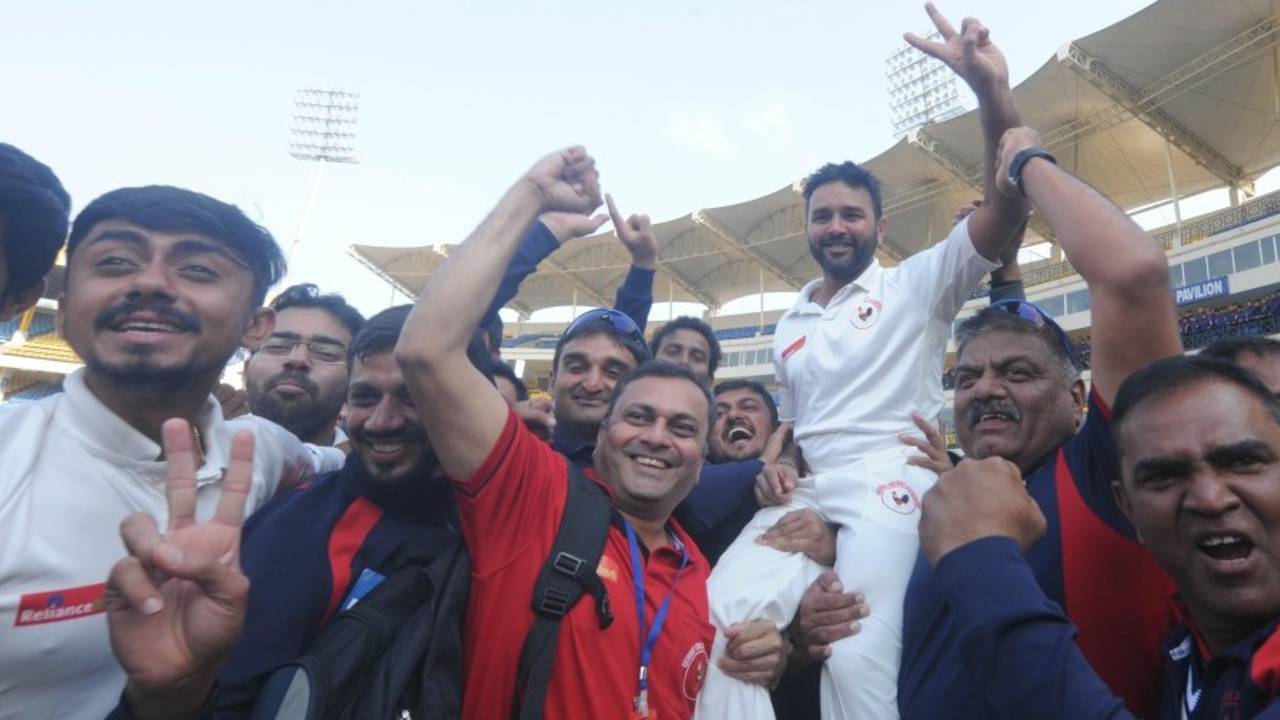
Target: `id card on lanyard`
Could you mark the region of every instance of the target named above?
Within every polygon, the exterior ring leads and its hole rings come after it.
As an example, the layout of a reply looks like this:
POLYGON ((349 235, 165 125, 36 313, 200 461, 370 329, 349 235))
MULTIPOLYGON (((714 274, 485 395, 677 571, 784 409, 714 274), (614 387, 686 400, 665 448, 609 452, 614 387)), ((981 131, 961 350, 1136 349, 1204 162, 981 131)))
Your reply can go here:
POLYGON ((635 595, 640 641, 640 664, 638 674, 638 689, 630 716, 633 720, 652 719, 656 717, 651 711, 648 702, 649 672, 653 649, 664 626, 677 584, 689 563, 688 552, 678 538, 671 537, 681 555, 681 562, 667 594, 659 605, 651 626, 647 621, 645 606, 645 565, 634 529, 624 518, 623 522, 629 542, 632 564, 632 579, 635 595))

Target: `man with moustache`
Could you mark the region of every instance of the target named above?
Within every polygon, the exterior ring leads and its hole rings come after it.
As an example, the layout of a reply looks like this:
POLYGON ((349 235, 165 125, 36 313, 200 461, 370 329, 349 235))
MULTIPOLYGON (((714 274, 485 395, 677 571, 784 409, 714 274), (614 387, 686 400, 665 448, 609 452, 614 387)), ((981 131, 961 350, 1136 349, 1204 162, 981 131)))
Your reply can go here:
MULTIPOLYGON (((874 257, 886 229, 877 178, 852 162, 823 166, 804 182, 807 243, 824 276, 801 289, 796 304, 780 320, 773 338, 781 421, 794 423, 794 439, 812 473, 796 486, 794 476, 774 480, 791 503, 761 510, 721 558, 709 582, 713 620, 720 630, 747 619, 767 619, 781 628, 789 623, 820 566, 800 553, 780 552, 755 541, 789 511, 809 507, 839 526, 835 570, 844 585, 864 592, 871 612, 856 635, 835 643, 823 669, 822 702, 824 717, 897 718, 897 671, 902 649, 902 601, 918 547, 919 498, 936 479, 932 472, 906 463, 910 452, 898 442, 898 435, 919 433, 910 414, 916 409, 931 419, 941 412, 943 363, 952 320, 979 281, 990 271, 1026 216, 1025 201, 996 191, 996 150, 1003 131, 1019 124, 1004 59, 980 22, 968 17, 958 33, 931 4, 926 7, 944 41, 937 44, 909 34, 909 43, 946 64, 969 84, 979 100, 984 146, 984 202, 941 242, 885 270, 874 257)), ((721 676, 713 662, 699 707, 699 717, 773 717, 767 693, 721 676)), ((712 660, 722 653, 728 636, 718 632, 712 660)))
MULTIPOLYGON (((1163 358, 1129 376, 1117 391, 1113 417, 1121 475, 1112 482, 1117 503, 1146 548, 1176 581, 1178 625, 1166 636, 1161 653, 1165 663, 1158 709, 1138 714, 1101 678, 1062 606, 1048 597, 1029 556, 1046 531, 1046 515, 1024 488, 1018 467, 997 457, 964 463, 943 476, 926 498, 921 530, 923 551, 954 614, 959 662, 986 704, 999 710, 999 717, 1056 719, 1157 717, 1166 720, 1280 718, 1280 662, 1275 651, 1280 639, 1280 461, 1280 402, 1252 373, 1218 358, 1197 355, 1163 358)), ((1109 566, 1101 570, 1112 582, 1129 578, 1109 566)), ((1129 647, 1131 654, 1147 655, 1153 648, 1129 647)))
POLYGON ((272 333, 254 352, 246 364, 244 376, 250 411, 288 429, 305 442, 320 446, 338 446, 347 440, 337 421, 347 394, 347 347, 364 322, 364 317, 339 294, 321 294, 315 285, 307 283, 289 287, 272 300, 270 307, 275 312, 276 322, 272 333))
POLYGON ((7 321, 36 303, 45 289, 45 279, 66 239, 71 199, 59 180, 49 168, 13 145, 0 143, 0 321, 7 321))
MULTIPOLYGON (((744 379, 734 379, 717 384, 714 391, 716 417, 709 443, 707 457, 711 467, 728 463, 748 463, 761 457, 778 426, 777 406, 772 397, 763 386, 756 382, 744 379)), ((722 501, 729 505, 723 519, 706 530, 698 539, 700 549, 714 565, 760 507, 752 493, 727 494, 722 501)))
POLYGON ((103 615, 104 577, 124 551, 117 528, 123 517, 142 510, 164 522, 166 473, 160 445, 161 424, 174 417, 188 422, 198 465, 190 489, 200 520, 212 514, 236 429, 249 429, 256 438, 248 511, 261 507, 282 486, 341 463, 339 451, 312 453, 288 431, 259 417, 225 421, 211 391, 237 347, 258 345, 272 332, 273 312, 261 305, 268 288, 284 273, 284 260, 274 238, 235 207, 199 193, 174 187, 152 186, 111 191, 86 206, 73 223, 68 243, 66 289, 60 304, 61 332, 86 365, 64 379, 65 392, 32 404, 0 407, 0 568, 0 717, 101 717, 116 701, 124 675, 110 654, 103 615))
MULTIPOLYGON (((394 570, 403 550, 411 545, 424 556, 449 553, 462 541, 456 530, 456 513, 450 490, 423 429, 423 419, 409 392, 392 352, 412 306, 402 304, 371 316, 350 342, 345 361, 350 367, 347 420, 352 451, 341 470, 319 476, 303 488, 283 493, 251 517, 244 527, 240 564, 252 587, 243 617, 243 628, 236 646, 205 657, 226 657, 225 664, 209 663, 167 670, 174 677, 218 678, 215 695, 197 694, 189 699, 191 707, 206 705, 216 708, 218 717, 241 717, 251 709, 269 672, 300 657, 338 610, 363 595, 394 570)), ((463 681, 456 662, 449 662, 447 653, 424 672, 447 707, 435 708, 447 716, 457 716, 463 681)), ((490 357, 479 334, 466 350, 476 369, 487 368, 490 357)), ((125 707, 139 717, 158 709, 142 697, 126 697, 125 707)), ((151 685, 146 696, 176 696, 178 683, 173 688, 151 685)), ((137 657, 121 659, 127 667, 147 664, 137 657)), ((460 631, 462 608, 453 615, 460 631)), ((183 717, 171 706, 165 716, 183 717)))

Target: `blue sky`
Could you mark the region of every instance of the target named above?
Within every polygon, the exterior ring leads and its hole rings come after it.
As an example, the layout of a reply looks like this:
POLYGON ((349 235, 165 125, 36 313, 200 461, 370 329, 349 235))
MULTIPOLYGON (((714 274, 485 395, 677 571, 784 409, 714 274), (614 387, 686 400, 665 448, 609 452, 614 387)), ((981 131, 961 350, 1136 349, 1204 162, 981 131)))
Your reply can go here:
MULTIPOLYGON (((517 175, 546 151, 581 142, 597 157, 604 184, 625 212, 649 212, 657 221, 771 192, 830 160, 865 160, 893 143, 882 61, 901 43, 901 33, 930 27, 922 3, 804 2, 605 3, 275 2, 50 2, 12 4, 0 33, 6 63, 0 77, 3 137, 55 167, 78 207, 115 186, 161 183, 190 187, 239 204, 288 248, 308 191, 311 167, 288 156, 288 130, 294 90, 307 85, 336 86, 362 94, 356 151, 362 164, 326 170, 305 240, 289 278, 345 293, 362 311, 374 312, 392 301, 389 288, 344 253, 354 243, 406 246, 460 241, 517 175)), ((1020 3, 976 0, 939 5, 956 23, 966 13, 983 19, 1009 59, 1015 83, 1030 74, 1062 44, 1120 20, 1147 4, 1141 0, 1020 3)))

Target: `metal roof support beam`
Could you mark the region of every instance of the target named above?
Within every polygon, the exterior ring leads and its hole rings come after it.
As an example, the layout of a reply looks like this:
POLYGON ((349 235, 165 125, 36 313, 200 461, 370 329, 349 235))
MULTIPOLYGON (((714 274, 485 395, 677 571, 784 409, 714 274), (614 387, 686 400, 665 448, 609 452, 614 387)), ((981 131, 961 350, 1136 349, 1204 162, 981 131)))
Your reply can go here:
POLYGON ((666 275, 667 279, 708 307, 709 311, 719 309, 719 302, 708 293, 698 288, 692 280, 669 264, 665 263, 659 259, 658 264, 659 270, 666 275))
POLYGON ((573 288, 582 293, 599 307, 612 307, 612 301, 607 299, 594 288, 581 280, 573 273, 558 261, 548 258, 543 261, 553 272, 567 280, 573 288))
MULTIPOLYGON (((1101 61, 1070 42, 1058 52, 1058 62, 1066 62, 1078 74, 1110 98, 1128 113, 1136 117, 1230 187, 1253 186, 1241 169, 1228 160, 1212 146, 1189 130, 1158 106, 1175 96, 1174 90, 1182 83, 1193 82, 1198 73, 1186 72, 1181 68, 1170 74, 1172 81, 1163 79, 1152 84, 1153 90, 1144 92, 1130 85, 1101 61)), ((1204 56, 1196 62, 1203 62, 1204 56)))
POLYGON ((701 209, 692 214, 693 221, 710 232, 724 248, 741 259, 756 263, 768 272, 798 291, 806 281, 761 251, 747 244, 726 226, 701 209))
MULTIPOLYGON (((908 134, 907 138, 910 145, 940 165, 955 179, 967 185, 981 194, 985 194, 985 181, 981 164, 967 162, 960 154, 944 143, 931 136, 920 127, 908 134)), ((1029 227, 1046 240, 1053 241, 1054 236, 1051 229, 1039 215, 1032 215, 1028 223, 1029 227)))

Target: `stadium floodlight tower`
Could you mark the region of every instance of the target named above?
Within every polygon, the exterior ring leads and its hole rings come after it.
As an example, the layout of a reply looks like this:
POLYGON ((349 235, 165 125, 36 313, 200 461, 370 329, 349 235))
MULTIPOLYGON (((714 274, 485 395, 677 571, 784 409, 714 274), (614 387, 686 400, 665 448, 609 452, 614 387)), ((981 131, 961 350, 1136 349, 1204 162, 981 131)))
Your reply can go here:
POLYGON ((291 126, 290 155, 297 159, 315 163, 311 186, 287 258, 291 266, 296 251, 302 240, 325 166, 330 163, 358 163, 352 144, 359 111, 359 94, 338 89, 304 88, 296 92, 291 126))
MULTIPOLYGON (((886 61, 886 76, 892 114, 894 135, 900 138, 916 128, 932 122, 940 122, 962 114, 969 109, 969 94, 962 92, 957 76, 942 63, 909 45, 903 44, 886 61)), ((942 36, 936 30, 923 36, 932 41, 942 42, 942 36)))

